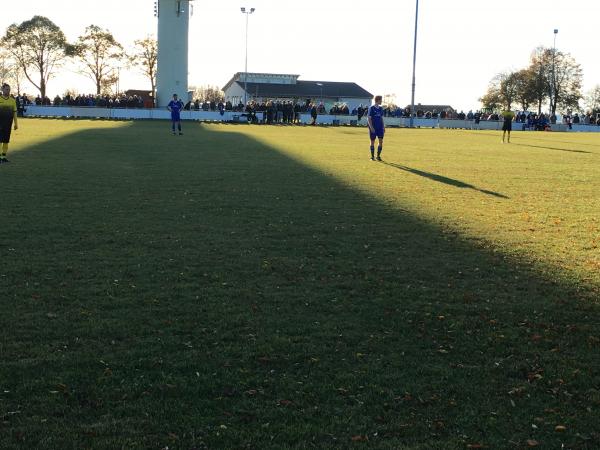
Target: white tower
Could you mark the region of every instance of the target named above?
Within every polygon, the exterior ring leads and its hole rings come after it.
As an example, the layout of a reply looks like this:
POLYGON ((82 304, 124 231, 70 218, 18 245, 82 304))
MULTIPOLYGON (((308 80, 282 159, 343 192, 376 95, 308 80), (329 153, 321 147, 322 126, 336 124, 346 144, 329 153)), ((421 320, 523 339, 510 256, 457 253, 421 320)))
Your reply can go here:
POLYGON ((188 37, 191 0, 156 0, 156 14, 158 18, 158 30, 157 34, 158 46, 156 107, 166 107, 175 92, 184 103, 188 101, 188 37))

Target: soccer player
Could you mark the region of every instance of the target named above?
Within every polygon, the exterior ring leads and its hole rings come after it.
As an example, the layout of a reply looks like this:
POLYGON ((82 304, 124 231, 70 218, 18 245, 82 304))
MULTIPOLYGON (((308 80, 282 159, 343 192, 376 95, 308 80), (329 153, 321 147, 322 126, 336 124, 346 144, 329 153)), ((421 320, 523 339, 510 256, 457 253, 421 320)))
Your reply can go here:
POLYGON ((171 113, 172 127, 172 131, 173 135, 176 135, 175 129, 176 123, 178 129, 179 135, 182 135, 181 121, 180 117, 180 113, 184 106, 183 102, 179 99, 177 94, 173 94, 173 98, 166 107, 171 113))
POLYGON ((376 137, 378 138, 377 157, 377 161, 382 161, 381 156, 385 128, 383 118, 384 111, 381 105, 383 96, 379 95, 375 97, 375 104, 369 107, 367 117, 368 115, 368 123, 370 139, 370 146, 371 160, 375 162, 374 146, 376 137))
POLYGON ((514 113, 509 110, 507 110, 502 112, 503 120, 504 120, 502 128, 503 132, 502 141, 503 144, 505 141, 505 137, 508 132, 508 137, 507 142, 510 143, 510 136, 512 128, 512 122, 514 117, 514 113))
POLYGON ((14 126, 15 132, 18 128, 17 113, 17 107, 15 98, 10 95, 10 87, 8 84, 4 83, 1 88, 0 103, 0 141, 1 145, 0 156, 0 164, 8 163, 7 155, 9 141, 10 143, 11 127, 14 126))

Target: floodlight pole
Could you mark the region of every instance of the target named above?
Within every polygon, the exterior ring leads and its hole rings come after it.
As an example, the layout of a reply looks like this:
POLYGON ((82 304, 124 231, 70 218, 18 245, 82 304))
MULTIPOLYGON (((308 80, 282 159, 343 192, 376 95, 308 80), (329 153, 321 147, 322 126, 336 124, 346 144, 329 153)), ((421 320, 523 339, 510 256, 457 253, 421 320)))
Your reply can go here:
POLYGON ((554 38, 552 58, 552 74, 551 97, 551 105, 550 103, 551 111, 551 116, 555 114, 556 107, 555 80, 555 66, 556 44, 556 37, 558 33, 558 29, 554 29, 554 38))
POLYGON ((249 15, 255 11, 255 8, 251 8, 247 11, 245 7, 241 7, 241 11, 246 17, 246 28, 245 51, 245 61, 244 84, 244 109, 247 104, 247 76, 248 66, 247 68, 248 62, 248 19, 249 15))
POLYGON ((418 24, 418 20, 419 0, 416 0, 415 22, 414 33, 414 40, 413 59, 412 82, 411 106, 409 126, 412 128, 414 126, 414 122, 415 106, 414 107, 415 99, 415 95, 416 79, 415 75, 416 71, 416 62, 417 46, 418 24))
POLYGON ((316 85, 320 87, 320 103, 323 104, 323 84, 319 82, 317 82, 316 85))

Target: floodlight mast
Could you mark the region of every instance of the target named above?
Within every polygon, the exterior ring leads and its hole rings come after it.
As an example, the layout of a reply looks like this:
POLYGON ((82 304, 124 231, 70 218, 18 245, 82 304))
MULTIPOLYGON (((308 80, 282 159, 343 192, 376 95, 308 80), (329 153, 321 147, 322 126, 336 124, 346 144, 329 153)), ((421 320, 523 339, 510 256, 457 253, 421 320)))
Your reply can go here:
POLYGON ((556 46, 556 37, 558 33, 558 29, 554 29, 554 39, 552 57, 552 80, 550 100, 550 114, 555 116, 556 104, 556 92, 555 85, 556 81, 555 74, 555 68, 556 46))
POLYGON ((185 102, 188 100, 188 46, 189 22, 192 0, 157 0, 155 4, 155 14, 158 19, 157 39, 158 45, 156 84, 157 89, 155 107, 164 107, 168 104, 173 94, 177 94, 180 99, 185 102))
POLYGON ((414 41, 413 58, 412 81, 411 107, 410 113, 409 126, 412 128, 414 125, 415 105, 414 107, 415 99, 416 77, 415 78, 416 70, 416 62, 417 46, 418 22, 419 0, 416 0, 415 24, 414 33, 414 41))
POLYGON ((248 18, 250 14, 254 13, 255 8, 251 7, 248 11, 245 7, 241 7, 240 9, 242 13, 246 15, 246 25, 245 48, 245 61, 244 84, 244 109, 247 105, 247 84, 248 62, 248 18))

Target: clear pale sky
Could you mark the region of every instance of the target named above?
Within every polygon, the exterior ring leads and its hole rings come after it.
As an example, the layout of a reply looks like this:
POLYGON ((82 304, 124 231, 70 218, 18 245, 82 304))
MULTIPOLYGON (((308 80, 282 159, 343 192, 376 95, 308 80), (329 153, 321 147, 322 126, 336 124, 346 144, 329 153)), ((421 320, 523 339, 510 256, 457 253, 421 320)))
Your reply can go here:
MULTIPOLYGON (((248 72, 299 74, 302 80, 339 81, 354 81, 374 94, 395 94, 399 104, 410 104, 415 0, 234 0, 195 0, 190 26, 189 85, 214 85, 223 87, 233 74, 244 70, 245 17, 240 11, 241 6, 257 8, 249 18, 248 72)), ((420 0, 417 60, 416 104, 448 104, 465 111, 479 107, 478 98, 484 93, 491 78, 499 72, 524 68, 536 46, 552 47, 555 27, 559 30, 556 40, 557 50, 570 53, 581 65, 584 73, 584 93, 600 83, 597 28, 600 15, 600 0, 538 0, 420 0)), ((106 28, 129 50, 135 40, 156 33, 156 20, 153 15, 153 0, 28 0, 23 2, 3 1, 0 7, 0 31, 3 36, 8 25, 28 20, 36 14, 48 17, 64 31, 68 40, 73 41, 91 24, 106 28)), ((69 87, 83 93, 95 92, 92 81, 67 67, 47 86, 50 96, 61 94, 69 87)), ((132 69, 122 69, 120 88, 149 88, 149 83, 132 69)), ((36 94, 32 86, 25 86, 26 92, 36 94)))

